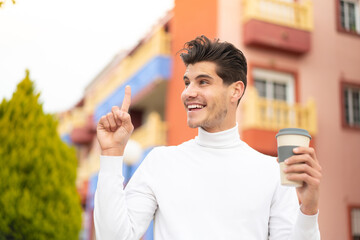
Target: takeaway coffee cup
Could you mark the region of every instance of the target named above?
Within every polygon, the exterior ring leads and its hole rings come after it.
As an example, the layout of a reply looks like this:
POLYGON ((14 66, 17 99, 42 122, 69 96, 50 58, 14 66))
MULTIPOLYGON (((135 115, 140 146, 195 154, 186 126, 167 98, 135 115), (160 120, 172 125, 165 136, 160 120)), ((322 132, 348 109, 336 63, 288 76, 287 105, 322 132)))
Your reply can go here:
POLYGON ((311 137, 307 130, 298 128, 284 128, 279 131, 276 136, 278 149, 278 156, 280 167, 280 172, 281 184, 285 186, 292 186, 299 187, 303 185, 303 181, 291 181, 286 178, 286 175, 283 170, 286 166, 284 161, 288 158, 294 155, 293 149, 300 146, 308 147, 310 142, 311 137))

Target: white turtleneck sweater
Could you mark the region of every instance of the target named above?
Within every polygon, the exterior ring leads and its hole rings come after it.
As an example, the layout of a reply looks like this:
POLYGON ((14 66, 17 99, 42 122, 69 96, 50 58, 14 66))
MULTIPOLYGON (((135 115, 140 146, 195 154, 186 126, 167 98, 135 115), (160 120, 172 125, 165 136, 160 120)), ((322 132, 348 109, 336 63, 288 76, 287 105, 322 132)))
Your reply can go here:
POLYGON ((138 240, 143 235, 152 219, 154 219, 154 240, 226 239, 265 240, 316 240, 320 238, 317 220, 317 215, 308 216, 301 213, 299 206, 295 188, 280 186, 279 166, 275 158, 264 155, 252 149, 245 143, 241 141, 236 127, 223 132, 209 133, 199 128, 199 133, 197 137, 178 146, 154 148, 148 155, 137 170, 123 191, 122 157, 101 156, 100 168, 95 199, 94 217, 97 240, 126 239, 138 240))

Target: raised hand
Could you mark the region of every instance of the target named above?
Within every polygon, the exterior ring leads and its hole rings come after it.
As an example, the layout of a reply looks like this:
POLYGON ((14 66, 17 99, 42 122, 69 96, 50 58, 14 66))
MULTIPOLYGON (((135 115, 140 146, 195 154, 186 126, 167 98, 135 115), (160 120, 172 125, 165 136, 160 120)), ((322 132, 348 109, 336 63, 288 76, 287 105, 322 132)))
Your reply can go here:
POLYGON ((128 112, 131 102, 131 90, 130 86, 126 86, 125 90, 125 94, 121 108, 121 109, 117 106, 112 107, 112 111, 106 115, 102 116, 97 126, 97 137, 100 144, 101 150, 101 155, 116 156, 122 156, 124 152, 125 147, 132 133, 134 128, 132 123, 131 118, 128 112))
POLYGON ((298 196, 301 202, 301 210, 304 214, 309 215, 313 215, 318 212, 319 202, 319 197, 320 183, 322 176, 322 170, 313 148, 307 147, 299 147, 294 149, 294 153, 297 154, 284 161, 288 165, 284 170, 288 175, 288 180, 302 181, 304 182, 303 186, 297 188, 298 196), (304 163, 302 164, 296 164, 298 163, 304 163))

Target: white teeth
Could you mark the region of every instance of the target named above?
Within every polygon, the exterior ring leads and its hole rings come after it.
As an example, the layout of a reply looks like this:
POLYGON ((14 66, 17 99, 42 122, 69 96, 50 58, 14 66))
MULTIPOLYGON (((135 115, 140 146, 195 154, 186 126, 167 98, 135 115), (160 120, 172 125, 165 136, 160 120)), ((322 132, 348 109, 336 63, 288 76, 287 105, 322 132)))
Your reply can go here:
POLYGON ((188 105, 188 109, 193 109, 197 108, 201 109, 205 107, 201 105, 192 104, 194 105, 188 105))

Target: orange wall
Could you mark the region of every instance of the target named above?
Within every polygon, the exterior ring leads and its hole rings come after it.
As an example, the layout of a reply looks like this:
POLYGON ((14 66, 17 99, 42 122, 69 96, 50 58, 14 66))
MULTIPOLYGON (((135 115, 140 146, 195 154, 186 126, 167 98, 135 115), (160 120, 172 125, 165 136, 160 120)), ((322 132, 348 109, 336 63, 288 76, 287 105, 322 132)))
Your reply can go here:
POLYGON ((180 98, 181 93, 184 87, 183 76, 185 69, 184 65, 180 57, 177 53, 184 45, 184 43, 189 41, 200 35, 205 35, 211 39, 216 37, 217 31, 217 0, 198 1, 186 0, 175 0, 174 17, 170 27, 172 36, 172 50, 173 62, 172 77, 169 82, 166 100, 166 119, 168 126, 168 145, 176 145, 192 138, 197 134, 197 129, 190 129, 186 123, 186 113, 180 98))
POLYGON ((244 141, 251 147, 265 154, 273 156, 277 156, 277 146, 276 137, 277 131, 271 131, 255 129, 248 129, 241 132, 241 136, 244 141), (261 136, 260 140, 259 136, 261 136))

